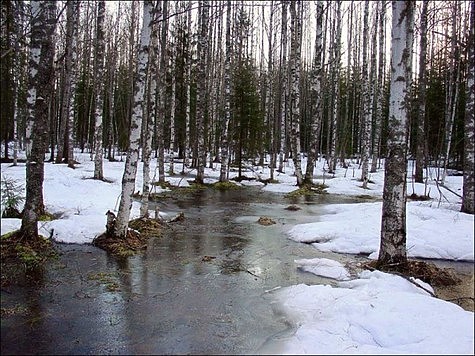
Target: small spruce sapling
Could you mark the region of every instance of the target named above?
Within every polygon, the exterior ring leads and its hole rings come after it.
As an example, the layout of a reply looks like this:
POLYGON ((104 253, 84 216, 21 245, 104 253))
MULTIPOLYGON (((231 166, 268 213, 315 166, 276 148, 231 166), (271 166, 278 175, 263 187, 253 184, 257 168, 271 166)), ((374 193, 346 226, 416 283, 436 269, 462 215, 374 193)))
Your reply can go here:
POLYGON ((21 214, 19 210, 20 206, 25 199, 23 192, 24 188, 12 178, 4 175, 1 182, 1 204, 3 209, 1 217, 4 218, 20 218, 21 214))

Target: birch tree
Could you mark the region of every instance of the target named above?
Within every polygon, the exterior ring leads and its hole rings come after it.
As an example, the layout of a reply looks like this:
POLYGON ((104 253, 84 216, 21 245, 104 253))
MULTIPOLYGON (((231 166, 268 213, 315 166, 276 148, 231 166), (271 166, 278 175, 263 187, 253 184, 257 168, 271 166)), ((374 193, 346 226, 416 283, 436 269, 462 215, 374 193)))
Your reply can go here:
POLYGON ((463 189, 463 198, 461 211, 466 213, 475 214, 475 176, 474 172, 475 166, 475 122, 474 118, 475 82, 475 52, 474 48, 475 36, 475 1, 472 0, 470 4, 470 19, 469 34, 467 42, 468 48, 468 67, 467 71, 466 100, 464 141, 464 166, 463 189))
POLYGON ((288 5, 287 0, 283 0, 282 3, 281 26, 281 43, 280 66, 280 106, 281 104, 280 113, 280 132, 279 155, 279 160, 278 171, 282 173, 284 165, 284 157, 286 150, 286 136, 287 104, 287 35, 287 7, 288 5))
MULTIPOLYGON (((66 3, 66 12, 67 16, 64 67, 63 90, 61 108, 61 123, 59 132, 58 147, 56 158, 56 163, 60 163, 66 160, 69 164, 69 147, 73 145, 70 134, 73 129, 73 122, 70 117, 72 102, 74 100, 76 84, 77 39, 79 11, 80 1, 74 2, 71 1, 66 3)), ((74 114, 74 106, 71 114, 74 114)))
POLYGON ((94 114, 95 129, 94 142, 95 155, 94 162, 94 179, 103 180, 103 114, 104 92, 104 47, 105 49, 104 35, 105 1, 102 0, 97 3, 97 17, 96 34, 95 57, 95 61, 94 70, 95 74, 94 78, 95 94, 96 98, 94 114))
POLYGON ((368 167, 370 148, 370 142, 371 124, 372 116, 369 78, 368 71, 368 44, 369 22, 369 1, 366 0, 364 9, 363 34, 363 55, 362 64, 363 68, 362 73, 362 82, 363 88, 362 92, 363 110, 362 135, 361 163, 362 167, 361 181, 363 182, 363 188, 367 190, 368 179, 369 181, 368 172, 368 167))
POLYGON ((425 129, 426 103, 426 83, 427 79, 426 70, 427 42, 427 28, 428 6, 429 1, 424 1, 422 4, 421 16, 420 35, 419 71, 418 78, 418 106, 417 129, 417 147, 416 154, 415 177, 415 182, 423 183, 423 171, 425 151, 425 129))
POLYGON ((374 134, 372 159, 370 172, 372 173, 376 172, 380 150, 380 145, 383 117, 383 103, 385 99, 384 94, 385 72, 385 65, 386 61, 385 52, 385 14, 386 4, 382 0, 379 4, 379 53, 378 66, 377 81, 374 88, 375 92, 374 96, 375 104, 374 134))
POLYGON ((290 100, 291 117, 292 121, 291 138, 291 142, 292 156, 295 168, 295 173, 297 181, 297 185, 300 186, 303 184, 303 177, 301 165, 300 144, 300 85, 301 63, 301 48, 302 36, 301 27, 302 5, 301 1, 290 1, 291 27, 291 46, 290 63, 291 77, 290 100))
POLYGON ((414 1, 392 1, 391 61, 391 73, 390 92, 387 155, 385 165, 385 177, 384 182, 380 247, 378 261, 379 266, 395 265, 403 268, 407 262, 406 241, 406 187, 407 165, 406 161, 407 149, 407 132, 409 91, 406 74, 412 49, 408 47, 408 38, 407 33, 413 30, 410 26, 414 24, 409 19, 414 10, 414 1))
POLYGON ((322 106, 322 97, 321 93, 322 83, 322 77, 323 25, 323 2, 320 0, 316 4, 316 27, 315 50, 313 65, 311 73, 311 93, 312 101, 311 124, 310 147, 307 162, 305 178, 304 180, 306 184, 313 184, 313 173, 317 156, 318 143, 323 115, 322 106))
POLYGON ((336 33, 334 41, 332 44, 332 53, 331 76, 332 96, 331 100, 332 102, 331 114, 329 117, 329 126, 331 133, 328 137, 330 141, 329 159, 328 163, 329 173, 334 173, 336 169, 336 152, 337 142, 339 139, 337 132, 340 98, 340 79, 341 45, 341 34, 342 30, 341 25, 342 20, 341 15, 341 1, 339 0, 336 3, 335 19, 336 27, 336 33))
MULTIPOLYGON (((146 78, 146 86, 144 107, 144 113, 142 125, 142 146, 143 176, 142 195, 140 209, 140 216, 145 218, 149 216, 150 172, 150 166, 152 150, 152 140, 153 124, 156 111, 157 78, 159 69, 159 64, 158 57, 160 53, 158 49, 158 24, 162 17, 162 5, 160 1, 153 17, 155 19, 152 24, 150 41, 151 53, 149 54, 150 58, 148 65, 148 75, 146 78)), ((157 130, 161 130, 160 126, 157 130)))
POLYGON ((229 163, 229 134, 228 134, 231 115, 231 107, 230 103, 231 97, 231 80, 230 76, 231 72, 231 53, 232 49, 231 44, 231 1, 228 0, 226 6, 226 26, 225 53, 224 76, 224 118, 222 124, 221 139, 220 162, 221 160, 220 176, 219 181, 223 182, 227 181, 227 171, 229 163))
POLYGON ((204 170, 206 163, 205 129, 206 92, 206 60, 208 49, 208 36, 209 6, 208 1, 204 0, 205 1, 199 1, 200 30, 198 36, 198 51, 197 86, 196 111, 197 141, 198 139, 198 161, 196 183, 203 184, 204 178, 204 170))
POLYGON ((149 57, 149 50, 151 29, 153 18, 153 1, 145 0, 143 10, 143 21, 139 46, 136 81, 134 85, 134 101, 130 132, 130 141, 126 159, 124 172, 122 180, 122 189, 118 212, 114 227, 114 236, 120 238, 127 238, 128 226, 132 204, 132 196, 134 192, 139 153, 140 135, 143 116, 143 108, 145 93, 146 75, 149 57))
POLYGON ((32 15, 31 25, 28 96, 27 101, 29 109, 29 117, 31 132, 31 151, 27 154, 26 173, 26 197, 20 232, 25 239, 38 239, 38 218, 44 213, 43 192, 44 170, 44 155, 47 147, 48 121, 48 112, 54 91, 54 56, 55 50, 53 40, 56 24, 56 1, 32 1, 31 6, 32 15))

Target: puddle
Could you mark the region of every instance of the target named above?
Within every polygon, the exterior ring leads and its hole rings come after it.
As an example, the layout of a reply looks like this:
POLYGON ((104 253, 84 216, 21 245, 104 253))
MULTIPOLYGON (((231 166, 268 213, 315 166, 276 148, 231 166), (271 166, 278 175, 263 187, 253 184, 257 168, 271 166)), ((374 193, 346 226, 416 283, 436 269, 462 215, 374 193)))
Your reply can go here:
POLYGON ((19 312, 1 319, 1 354, 253 354, 271 338, 289 330, 289 325, 272 307, 272 298, 268 291, 295 284, 330 284, 331 280, 300 271, 293 260, 304 258, 329 257, 343 262, 359 257, 322 253, 308 245, 286 239, 285 231, 297 223, 315 221, 327 203, 348 203, 355 201, 344 197, 326 196, 290 201, 279 195, 264 192, 249 186, 246 190, 222 192, 209 189, 189 197, 168 198, 159 203, 160 210, 172 216, 181 211, 185 212, 185 221, 171 224, 162 237, 151 239, 145 254, 118 260, 93 246, 71 245, 58 245, 61 252, 60 260, 47 268, 38 283, 6 288, 1 291, 2 308, 18 307, 19 312), (268 216, 278 223, 271 226, 260 226, 256 220, 261 216, 268 216), (298 204, 302 209, 298 211, 284 210, 289 204, 298 204))

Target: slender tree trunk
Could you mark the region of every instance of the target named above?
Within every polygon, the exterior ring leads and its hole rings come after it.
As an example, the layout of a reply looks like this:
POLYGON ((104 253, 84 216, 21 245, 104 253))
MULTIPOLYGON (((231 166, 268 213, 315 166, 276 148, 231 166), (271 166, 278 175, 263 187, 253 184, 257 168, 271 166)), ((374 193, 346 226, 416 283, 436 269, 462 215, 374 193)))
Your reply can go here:
POLYGON ((225 44, 226 48, 224 70, 224 119, 222 124, 221 139, 221 155, 220 159, 221 163, 220 176, 219 181, 223 182, 227 181, 227 171, 229 164, 229 136, 228 138, 229 125, 231 114, 230 102, 231 96, 231 82, 230 78, 231 66, 231 53, 232 49, 231 44, 231 1, 228 0, 226 6, 226 42, 225 44))
POLYGON ((332 76, 333 102, 331 120, 331 137, 330 143, 329 160, 329 173, 334 173, 336 169, 336 162, 337 152, 336 154, 337 141, 339 140, 337 128, 339 120, 340 90, 340 73, 341 51, 341 24, 342 20, 341 15, 341 1, 336 1, 336 8, 335 20, 336 24, 336 34, 333 46, 332 76))
POLYGON ((371 101, 370 87, 368 71, 368 44, 369 22, 369 1, 365 0, 364 19, 364 27, 363 31, 364 35, 363 40, 363 58, 362 62, 363 68, 362 76, 363 88, 362 92, 363 110, 362 137, 361 163, 362 167, 361 181, 363 182, 363 188, 367 190, 368 179, 369 181, 368 172, 368 167, 370 147, 371 122, 372 118, 371 101))
POLYGON ((72 64, 70 69, 71 73, 70 84, 70 101, 67 116, 67 118, 65 145, 68 150, 67 155, 68 167, 73 169, 75 164, 74 157, 74 135, 75 109, 77 101, 76 91, 77 81, 77 68, 76 64, 78 55, 77 50, 79 19, 79 14, 81 1, 76 1, 73 13, 72 26, 73 30, 71 44, 71 58, 72 64))
MULTIPOLYGON (((185 148, 183 165, 181 174, 184 175, 185 173, 185 166, 189 166, 189 160, 191 156, 190 124, 191 108, 191 71, 193 59, 192 50, 191 40, 188 38, 187 47, 186 70, 185 80, 186 82, 186 101, 185 124, 185 148)), ((189 34, 192 31, 191 26, 191 12, 192 4, 191 0, 188 2, 187 15, 187 27, 189 34)))
POLYGON ((292 123, 291 140, 292 156, 295 168, 295 173, 297 180, 297 185, 302 187, 303 181, 303 177, 301 165, 300 144, 300 83, 301 61, 301 46, 302 36, 301 27, 302 5, 300 0, 290 2, 291 26, 291 53, 290 57, 291 73, 291 84, 290 101, 292 123))
POLYGON ((140 217, 149 217, 149 205, 150 183, 150 166, 152 151, 152 137, 154 117, 156 116, 156 105, 158 58, 158 23, 162 18, 162 11, 159 5, 158 11, 154 16, 155 20, 151 26, 150 44, 151 50, 149 54, 148 71, 146 79, 146 84, 145 101, 143 107, 143 122, 142 143, 143 179, 141 203, 140 208, 140 217))
POLYGON ((385 79, 385 65, 386 61, 385 52, 385 2, 379 2, 380 9, 379 20, 379 52, 377 82, 375 89, 376 91, 375 98, 376 102, 375 107, 374 134, 375 134, 374 141, 371 168, 370 172, 372 173, 376 172, 377 168, 378 159, 380 151, 380 145, 383 116, 384 87, 385 79))
POLYGON ((196 110, 196 115, 198 147, 198 160, 197 175, 195 181, 196 183, 203 184, 204 180, 204 170, 206 163, 205 129, 206 92, 206 60, 208 48, 208 20, 209 6, 208 1, 204 0, 199 2, 200 30, 198 38, 198 60, 197 87, 196 110))
POLYGON ((406 161, 407 147, 407 135, 409 87, 408 88, 406 74, 409 60, 411 57, 409 53, 412 49, 408 47, 407 33, 413 30, 410 26, 414 24, 409 20, 416 4, 412 1, 392 1, 391 65, 391 76, 388 143, 388 152, 385 165, 385 178, 383 192, 381 239, 378 264, 384 266, 395 264, 403 266, 407 263, 406 242, 406 187, 407 165, 406 161))
POLYGON ((166 69, 168 61, 168 55, 166 52, 166 47, 168 28, 168 1, 164 0, 162 11, 164 21, 161 22, 160 49, 160 67, 158 75, 158 109, 157 118, 158 134, 157 138, 158 144, 158 162, 159 182, 165 182, 165 167, 164 162, 165 156, 164 145, 164 133, 166 106, 166 69))
POLYGON ((94 114, 95 129, 94 144, 95 153, 94 164, 95 167, 94 172, 94 179, 103 180, 103 115, 104 93, 104 50, 105 46, 104 35, 105 5, 105 0, 98 1, 96 44, 95 59, 95 85, 94 83, 96 100, 94 114))
POLYGON ((131 126, 129 148, 127 154, 122 182, 122 190, 118 213, 114 228, 114 236, 120 238, 127 238, 128 226, 132 204, 132 196, 134 192, 139 153, 140 136, 143 114, 143 108, 145 93, 145 86, 147 66, 148 66, 151 25, 153 21, 153 1, 144 1, 143 22, 139 47, 137 75, 134 90, 134 101, 131 126))
POLYGON ((54 55, 55 49, 53 40, 56 24, 56 1, 33 1, 31 5, 32 14, 31 26, 28 95, 27 102, 29 107, 31 134, 31 151, 27 154, 26 175, 26 197, 21 226, 21 233, 25 239, 38 239, 38 219, 44 212, 43 192, 44 170, 44 157, 47 146, 48 120, 49 107, 54 94, 54 55))
POLYGON ((175 121, 176 99, 176 75, 175 71, 176 65, 175 45, 173 42, 170 44, 171 48, 171 75, 172 83, 170 105, 170 156, 169 175, 172 176, 174 175, 174 166, 175 144, 175 121))
POLYGON ((313 175, 316 159, 317 161, 317 152, 323 114, 322 105, 322 95, 321 91, 322 85, 322 68, 323 34, 323 2, 319 0, 316 5, 316 28, 315 51, 311 79, 311 95, 313 104, 312 106, 311 129, 309 154, 308 155, 306 171, 304 182, 307 184, 313 184, 313 175))
POLYGON ((65 55, 64 62, 64 75, 62 89, 61 118, 62 121, 60 126, 57 149, 56 163, 60 163, 63 162, 64 157, 67 152, 65 152, 67 145, 66 140, 69 136, 67 131, 67 127, 69 123, 68 117, 69 113, 69 109, 71 102, 71 97, 72 93, 71 88, 73 60, 72 45, 75 30, 74 26, 77 26, 76 13, 76 4, 73 2, 66 2, 66 9, 67 16, 66 31, 65 55))
POLYGON ((283 166, 286 149, 286 134, 287 106, 287 76, 288 72, 287 67, 287 8, 288 4, 287 1, 283 1, 282 4, 281 36, 281 43, 282 41, 281 50, 280 77, 281 88, 280 94, 281 98, 280 99, 281 106, 280 113, 280 134, 279 157, 279 166, 278 171, 282 173, 284 170, 283 166))
POLYGON ((475 166, 475 122, 474 117, 475 85, 475 52, 474 48, 475 36, 475 1, 472 0, 470 4, 470 21, 468 41, 468 61, 466 93, 466 104, 464 134, 464 164, 463 193, 462 206, 461 211, 466 213, 475 214, 475 176, 474 172, 475 166))
POLYGON ((418 95, 417 143, 415 173, 415 182, 423 183, 423 170, 426 152, 425 151, 425 127, 426 105, 426 67, 427 45, 427 25, 428 1, 423 1, 422 6, 420 32, 420 43, 419 66, 418 95))

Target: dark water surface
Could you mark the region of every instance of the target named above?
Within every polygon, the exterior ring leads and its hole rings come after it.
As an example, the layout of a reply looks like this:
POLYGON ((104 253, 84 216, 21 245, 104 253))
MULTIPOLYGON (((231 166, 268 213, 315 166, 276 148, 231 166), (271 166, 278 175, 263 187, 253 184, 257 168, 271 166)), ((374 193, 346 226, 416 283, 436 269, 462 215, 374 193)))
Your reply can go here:
POLYGON ((161 237, 150 240, 146 253, 121 260, 111 257, 96 247, 84 245, 57 245, 61 253, 60 260, 47 268, 37 282, 8 287, 1 292, 2 308, 18 308, 14 315, 1 318, 1 354, 250 354, 258 352, 267 341, 289 329, 288 322, 273 310, 271 290, 299 283, 313 284, 333 282, 297 269, 293 260, 301 258, 329 257, 345 261, 356 257, 319 252, 309 245, 294 242, 286 238, 285 231, 298 223, 316 221, 324 205, 334 203, 348 203, 356 200, 322 195, 306 201, 288 201, 281 195, 263 192, 254 187, 244 190, 223 192, 208 190, 188 196, 169 198, 159 204, 160 210, 172 216, 181 211, 185 212, 186 221, 171 224, 161 237), (260 216, 269 216, 278 223, 269 227, 256 224, 260 216), (291 203, 297 203, 303 209, 295 212, 284 209, 291 203))

